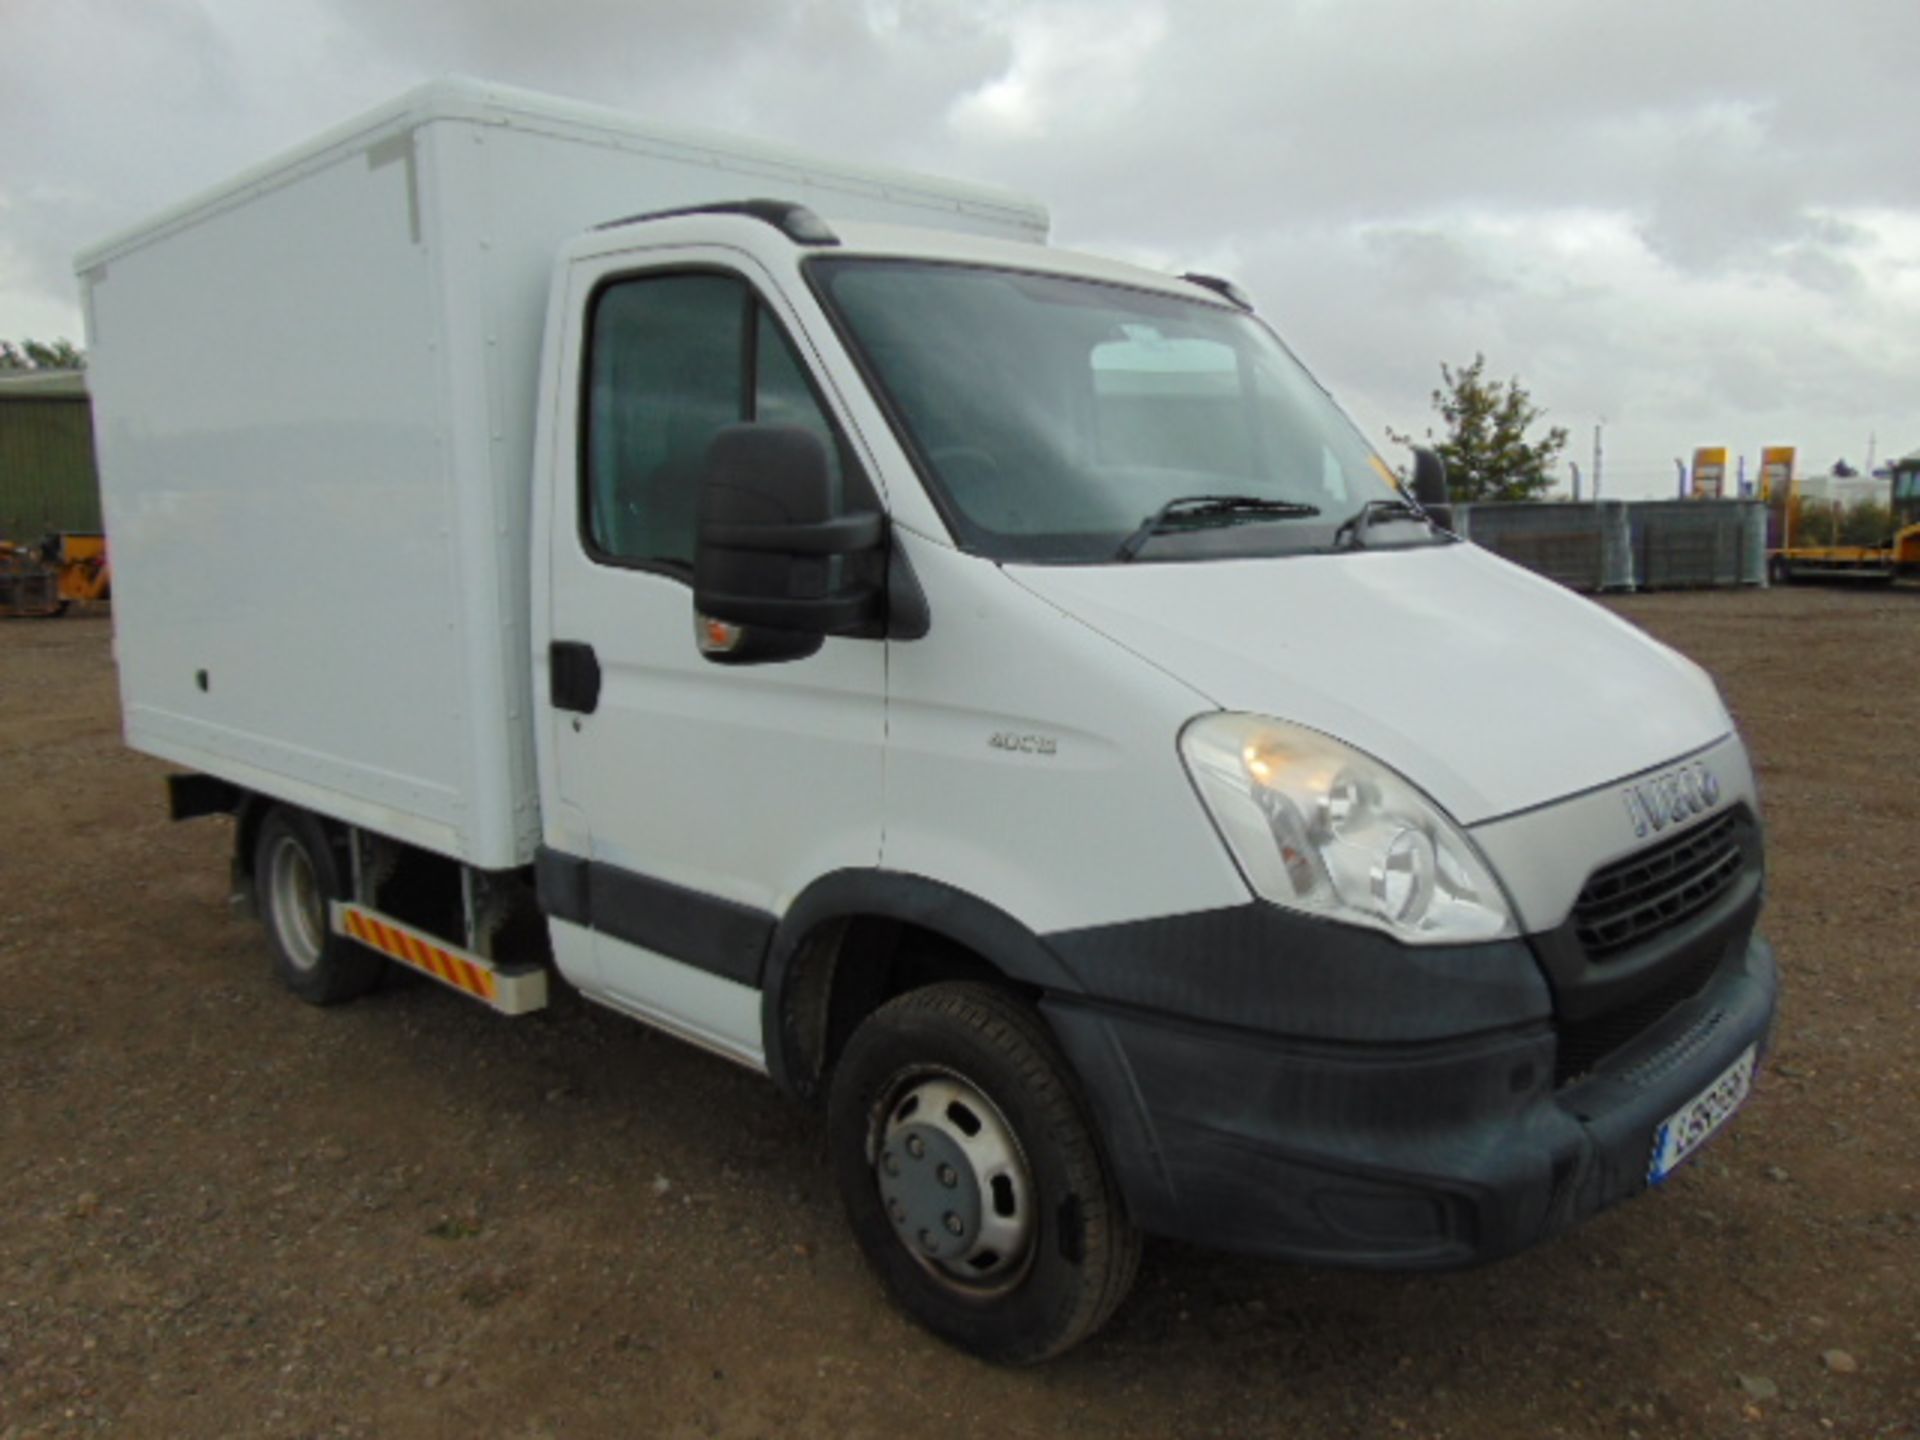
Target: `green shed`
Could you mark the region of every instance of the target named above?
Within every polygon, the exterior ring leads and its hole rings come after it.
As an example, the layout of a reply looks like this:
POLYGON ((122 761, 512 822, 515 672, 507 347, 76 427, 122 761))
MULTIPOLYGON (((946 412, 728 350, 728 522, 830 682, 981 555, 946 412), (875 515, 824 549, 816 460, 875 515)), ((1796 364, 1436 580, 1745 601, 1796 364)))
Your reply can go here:
POLYGON ((29 542, 49 531, 95 532, 103 529, 88 396, 84 371, 0 373, 0 539, 29 542))

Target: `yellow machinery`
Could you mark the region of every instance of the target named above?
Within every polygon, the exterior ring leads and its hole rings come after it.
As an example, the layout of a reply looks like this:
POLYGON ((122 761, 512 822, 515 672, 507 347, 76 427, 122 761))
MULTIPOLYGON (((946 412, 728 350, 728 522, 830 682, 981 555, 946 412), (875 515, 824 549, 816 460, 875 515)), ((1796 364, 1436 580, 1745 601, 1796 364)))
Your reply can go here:
POLYGON ((47 617, 63 614, 74 601, 89 602, 110 599, 112 573, 104 534, 56 532, 29 546, 0 541, 0 617, 47 617))
POLYGON ((1920 578, 1920 451, 1914 451, 1891 465, 1891 534, 1879 543, 1868 545, 1818 545, 1805 533, 1806 523, 1791 489, 1783 513, 1781 546, 1769 555, 1769 575, 1773 583, 1790 583, 1796 580, 1832 577, 1885 583, 1901 577, 1920 578))

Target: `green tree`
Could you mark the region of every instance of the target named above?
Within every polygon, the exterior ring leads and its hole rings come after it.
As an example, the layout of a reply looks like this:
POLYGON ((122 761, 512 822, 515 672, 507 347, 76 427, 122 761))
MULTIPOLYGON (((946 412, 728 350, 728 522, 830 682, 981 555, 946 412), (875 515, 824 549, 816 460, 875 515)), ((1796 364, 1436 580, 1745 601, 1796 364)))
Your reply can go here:
MULTIPOLYGON (((1554 425, 1541 440, 1529 441, 1526 434, 1545 414, 1518 380, 1487 380, 1485 355, 1477 353, 1471 363, 1457 368, 1441 362, 1443 386, 1432 391, 1431 403, 1446 427, 1446 435, 1432 445, 1446 462, 1451 499, 1458 502, 1533 500, 1541 497, 1554 483, 1550 471, 1568 441, 1567 430, 1554 425)), ((1388 431, 1397 444, 1417 444, 1408 436, 1388 431)), ((1426 439, 1433 441, 1433 430, 1429 428, 1426 439)))
POLYGON ((1885 543, 1895 530, 1891 508, 1875 500, 1863 500, 1847 508, 1839 522, 1836 544, 1840 545, 1877 546, 1885 543))
POLYGON ((12 372, 46 370, 77 370, 85 368, 86 360, 84 352, 67 339, 63 338, 50 342, 27 339, 17 342, 0 340, 0 372, 12 372))

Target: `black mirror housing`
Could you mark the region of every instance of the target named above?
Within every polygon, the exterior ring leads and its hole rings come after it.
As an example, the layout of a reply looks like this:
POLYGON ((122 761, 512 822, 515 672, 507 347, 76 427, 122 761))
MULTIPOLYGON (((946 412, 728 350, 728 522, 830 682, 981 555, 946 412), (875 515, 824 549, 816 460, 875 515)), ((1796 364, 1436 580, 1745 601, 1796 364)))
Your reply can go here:
POLYGON ((1413 450, 1414 462, 1412 484, 1414 498, 1436 523, 1447 529, 1451 528, 1451 508, 1445 461, 1438 451, 1419 446, 1413 450))
POLYGON ((879 587, 850 580, 849 558, 879 551, 886 542, 884 516, 874 511, 834 513, 829 457, 820 436, 803 427, 749 422, 721 429, 708 449, 700 492, 694 567, 694 606, 701 616, 752 629, 738 660, 790 658, 813 651, 822 636, 876 633, 885 608, 879 587), (761 654, 775 638, 764 631, 816 642, 787 655, 761 654))

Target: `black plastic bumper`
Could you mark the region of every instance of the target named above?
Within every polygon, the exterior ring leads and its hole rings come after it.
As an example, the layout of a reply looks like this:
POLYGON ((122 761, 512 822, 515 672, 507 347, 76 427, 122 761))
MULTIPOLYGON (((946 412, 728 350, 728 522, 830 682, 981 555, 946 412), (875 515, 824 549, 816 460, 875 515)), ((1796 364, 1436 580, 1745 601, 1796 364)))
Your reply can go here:
POLYGON ((1555 1031, 1545 1014, 1467 1037, 1351 1041, 1281 1038, 1217 1019, 1179 1019, 1132 1004, 1062 997, 1045 1002, 1047 1016, 1090 1092, 1134 1220, 1149 1232, 1245 1253, 1360 1266, 1428 1268, 1473 1264, 1520 1250, 1645 1187, 1656 1127, 1719 1076, 1747 1047, 1767 1044, 1776 1005, 1777 976, 1770 945, 1742 925, 1703 988, 1576 1083, 1555 1089, 1555 1031))

